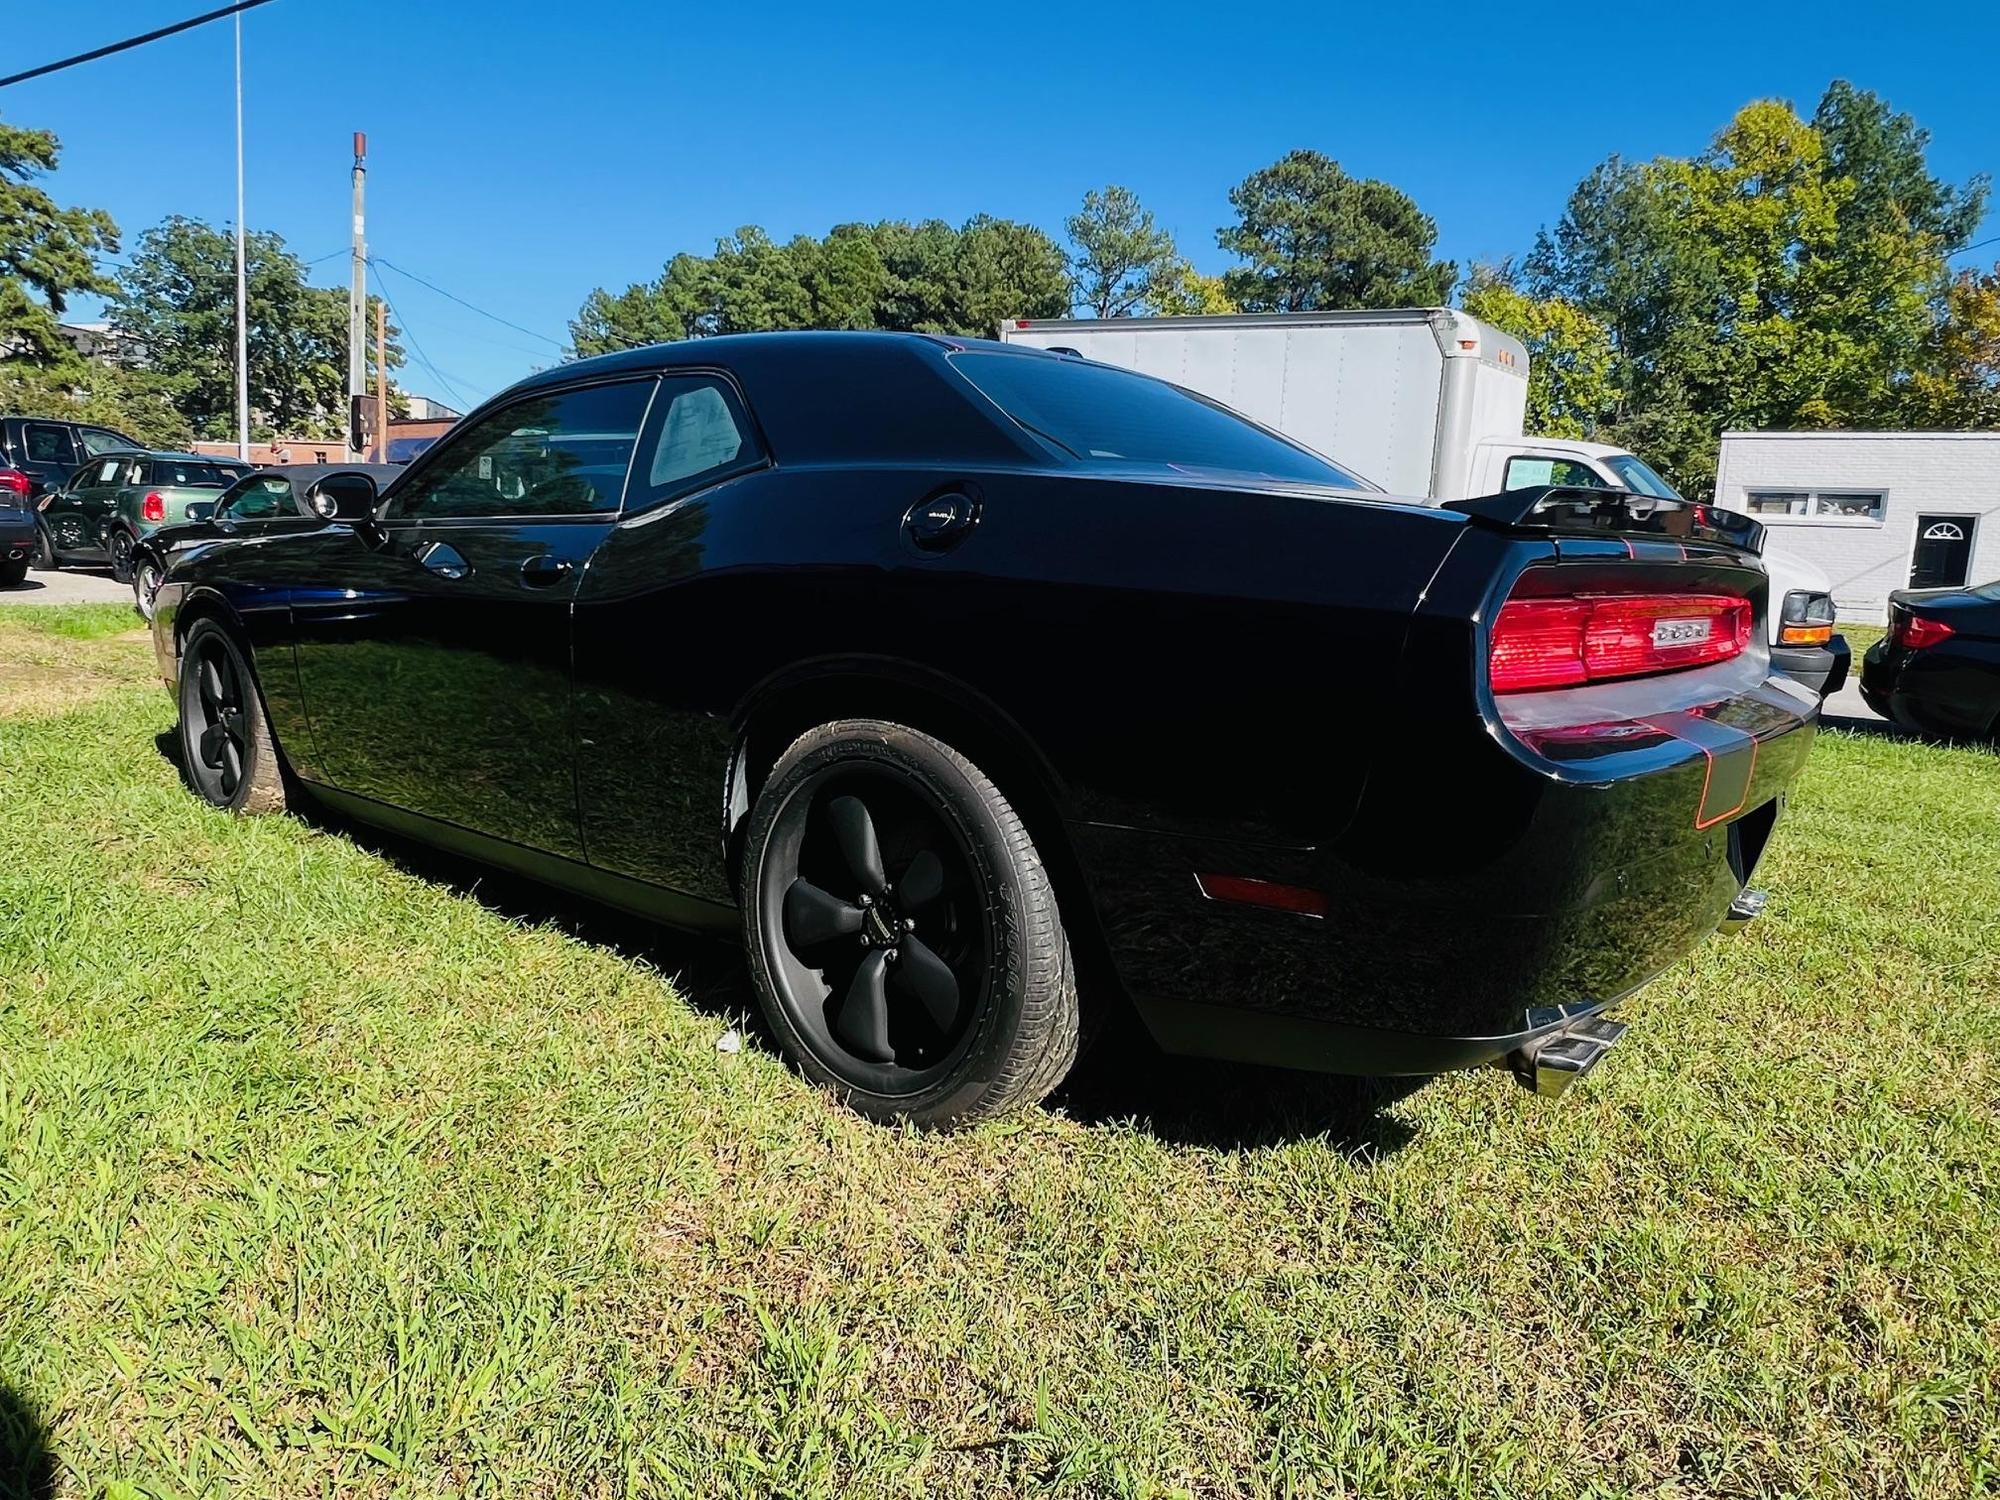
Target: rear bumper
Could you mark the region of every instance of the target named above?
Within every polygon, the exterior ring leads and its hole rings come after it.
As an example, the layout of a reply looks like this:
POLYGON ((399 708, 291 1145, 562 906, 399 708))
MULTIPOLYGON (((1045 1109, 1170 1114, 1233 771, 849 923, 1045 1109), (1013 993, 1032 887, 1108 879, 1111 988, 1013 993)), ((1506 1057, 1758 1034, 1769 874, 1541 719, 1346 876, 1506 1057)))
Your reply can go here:
POLYGON ((35 548, 37 535, 32 513, 10 508, 0 509, 0 560, 15 561, 31 556, 35 548))
POLYGON ((1398 746, 1373 772, 1355 823, 1324 850, 1234 846, 1094 825, 1076 831, 1109 949, 1124 986, 1159 1043, 1168 1050, 1339 1072, 1430 1073, 1495 1061, 1629 996, 1721 928, 1756 866, 1817 730, 1818 702, 1789 681, 1770 677, 1641 721, 1606 721, 1561 734, 1524 731, 1518 744, 1488 731, 1450 744, 1398 746), (1320 915, 1207 898, 1195 876, 1208 872, 1239 875, 1318 897, 1320 915))
POLYGON ((1773 647, 1771 654, 1773 668, 1806 686, 1823 699, 1838 691, 1845 684, 1851 668, 1851 649, 1844 636, 1836 636, 1824 647, 1773 647))
POLYGON ((1860 682, 1861 695, 1872 711, 1910 730, 1939 737, 1981 737, 2000 731, 2000 642, 1956 637, 1941 645, 1915 650, 1894 646, 1886 637, 1875 644, 1864 657, 1860 682))

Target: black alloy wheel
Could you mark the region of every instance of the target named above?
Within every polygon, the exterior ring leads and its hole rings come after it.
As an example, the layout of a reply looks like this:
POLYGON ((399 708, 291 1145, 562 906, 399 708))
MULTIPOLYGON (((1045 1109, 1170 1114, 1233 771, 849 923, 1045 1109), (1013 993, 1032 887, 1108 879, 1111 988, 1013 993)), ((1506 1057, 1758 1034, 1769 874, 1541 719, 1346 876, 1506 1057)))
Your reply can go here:
POLYGON ((135 547, 132 535, 121 528, 113 528, 106 539, 106 548, 111 572, 114 580, 121 583, 130 583, 133 575, 133 556, 135 547))
POLYGON ((787 752, 759 797, 748 846, 748 935, 753 972, 774 1030, 810 1076, 841 1091, 864 1113, 940 1125, 982 1117, 1043 1097, 1068 1069, 1076 1048, 1076 1002, 1068 951, 1046 876, 1021 824, 997 788, 964 758, 917 730, 868 721, 848 721, 812 731, 787 752))
POLYGON ((255 680, 236 642, 217 621, 205 619, 193 624, 182 647, 179 674, 180 735, 184 767, 192 787, 211 805, 234 812, 251 814, 281 810, 285 803, 282 774, 255 680))

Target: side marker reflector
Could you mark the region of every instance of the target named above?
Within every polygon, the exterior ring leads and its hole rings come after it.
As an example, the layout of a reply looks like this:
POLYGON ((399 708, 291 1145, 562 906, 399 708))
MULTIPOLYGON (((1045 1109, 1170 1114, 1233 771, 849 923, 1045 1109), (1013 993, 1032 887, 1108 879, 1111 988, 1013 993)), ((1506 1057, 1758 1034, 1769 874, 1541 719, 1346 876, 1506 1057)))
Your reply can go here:
POLYGON ((1196 881, 1201 893, 1208 899, 1253 906, 1323 919, 1328 911, 1324 894, 1314 890, 1247 877, 1197 872, 1196 881))

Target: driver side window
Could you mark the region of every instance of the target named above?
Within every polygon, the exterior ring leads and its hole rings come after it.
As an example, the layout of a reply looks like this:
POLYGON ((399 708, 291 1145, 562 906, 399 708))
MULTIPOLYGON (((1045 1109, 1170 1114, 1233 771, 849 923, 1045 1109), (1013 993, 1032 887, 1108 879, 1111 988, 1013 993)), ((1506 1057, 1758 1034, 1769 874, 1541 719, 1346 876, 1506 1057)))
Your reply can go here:
POLYGON ((621 504, 627 472, 654 383, 650 378, 533 396, 497 410, 444 441, 433 461, 398 489, 387 513, 390 518, 569 516, 616 512, 621 504))
POLYGON ((239 487, 226 512, 232 519, 243 520, 269 518, 285 510, 291 489, 290 480, 282 476, 261 476, 239 487))

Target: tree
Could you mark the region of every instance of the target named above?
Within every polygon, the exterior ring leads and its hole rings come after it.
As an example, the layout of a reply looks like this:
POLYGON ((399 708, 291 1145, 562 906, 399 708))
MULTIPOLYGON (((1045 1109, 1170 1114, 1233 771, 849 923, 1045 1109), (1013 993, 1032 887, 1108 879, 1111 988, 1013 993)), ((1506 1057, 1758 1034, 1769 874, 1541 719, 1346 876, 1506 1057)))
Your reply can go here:
MULTIPOLYGON (((200 221, 177 216, 146 232, 119 283, 111 321, 128 338, 136 360, 171 385, 179 408, 199 438, 223 438, 235 433, 235 297, 233 236, 200 221)), ((347 431, 347 302, 344 292, 307 286, 303 266, 275 233, 259 231, 246 235, 249 391, 253 419, 262 430, 291 435, 337 437, 347 431)), ((387 350, 391 374, 402 363, 402 351, 392 337, 387 350)))
POLYGON ((105 294, 113 289, 97 267, 96 255, 117 252, 120 240, 116 224, 101 210, 60 208, 33 180, 56 169, 61 147, 52 133, 0 124, 0 362, 64 367, 75 362, 75 351, 61 333, 60 320, 69 298, 81 294, 105 294))
POLYGON ((192 429, 174 403, 174 386, 151 373, 77 359, 66 365, 41 367, 21 362, 0 362, 0 411, 27 416, 42 416, 108 427, 146 445, 167 448, 184 448, 193 437, 192 429))
POLYGON ((1833 174, 1850 179, 1855 187, 1842 211, 1843 228, 1850 234, 1876 227, 1899 227, 1933 238, 1947 255, 1967 244, 1984 216, 1990 181, 1983 174, 1958 187, 1930 174, 1926 156, 1930 135, 1908 115, 1895 113, 1879 96, 1837 79, 1827 89, 1814 114, 1813 125, 1824 144, 1827 162, 1833 174))
POLYGON ((1297 311, 1443 304, 1457 279, 1455 264, 1431 260, 1437 228, 1408 195, 1383 181, 1350 177, 1334 160, 1312 150, 1295 150, 1278 162, 1251 175, 1229 193, 1239 221, 1218 231, 1218 244, 1248 262, 1225 276, 1228 293, 1250 311, 1297 311))
POLYGON ((1579 185, 1558 225, 1538 238, 1524 288, 1537 298, 1563 300, 1601 322, 1612 334, 1620 404, 1610 435, 1637 449, 1693 493, 1708 489, 1722 427, 1897 426, 1911 410, 1951 410, 1950 391, 1970 392, 1957 409, 1977 409, 1980 298, 1975 285, 1955 291, 1945 263, 1984 212, 1985 182, 1954 187, 1932 176, 1924 159, 1925 133, 1873 95, 1836 82, 1809 122, 1780 100, 1746 104, 1701 155, 1633 164, 1608 160, 1579 185))
POLYGON ((1465 311, 1520 339, 1528 350, 1530 373, 1526 417, 1528 431, 1549 436, 1590 439, 1616 415, 1615 352, 1610 331, 1588 313, 1561 298, 1536 298, 1516 287, 1510 266, 1475 268, 1460 301, 1465 311))
POLYGON ((1071 264, 1077 304, 1099 318, 1122 317, 1155 302, 1156 296, 1179 283, 1188 270, 1170 233, 1161 229, 1128 188, 1115 185, 1085 193, 1081 210, 1065 222, 1072 245, 1071 264))
POLYGON ((1955 276, 1945 295, 1945 315, 1936 326, 1922 366, 1906 392, 1903 417, 1912 426, 1948 429, 2000 429, 2000 264, 1987 273, 1968 269, 1955 276))
POLYGON ((1049 236, 1034 227, 981 215, 956 229, 941 220, 837 225, 823 240, 801 235, 781 245, 755 225, 719 241, 712 256, 676 255, 654 282, 590 293, 570 326, 573 353, 578 357, 677 338, 788 328, 895 329, 991 336, 1002 317, 1060 317, 1071 305, 1068 275, 1063 252, 1049 236))
POLYGON ((1229 294, 1223 277, 1196 272, 1186 261, 1178 261, 1171 271, 1158 278, 1148 289, 1148 310, 1161 315, 1210 315, 1234 313, 1242 310, 1229 294))

